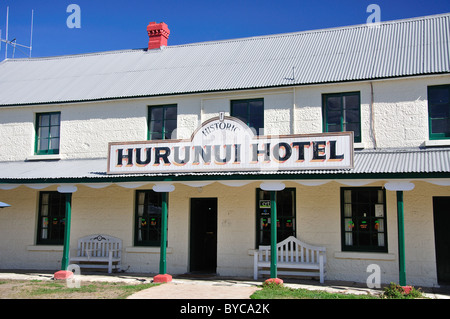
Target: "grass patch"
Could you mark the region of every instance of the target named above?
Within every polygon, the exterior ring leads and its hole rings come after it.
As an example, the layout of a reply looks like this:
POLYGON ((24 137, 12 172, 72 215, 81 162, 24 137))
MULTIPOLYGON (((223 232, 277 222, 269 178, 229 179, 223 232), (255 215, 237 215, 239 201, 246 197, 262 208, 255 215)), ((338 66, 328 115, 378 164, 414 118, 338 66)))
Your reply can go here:
POLYGON ((60 295, 75 294, 89 294, 98 291, 98 286, 93 284, 89 284, 80 286, 80 288, 71 288, 67 287, 67 285, 60 282, 47 282, 45 283, 35 283, 27 294, 31 298, 32 298, 44 295, 49 295, 56 294, 60 295))
POLYGON ((338 293, 332 293, 324 291, 318 290, 311 290, 300 288, 296 289, 287 287, 282 285, 264 285, 263 289, 259 290, 252 294, 251 299, 380 299, 379 297, 372 295, 361 295, 338 293))
POLYGON ((5 280, 0 283, 0 299, 124 299, 132 294, 144 289, 150 288, 159 285, 151 283, 138 283, 134 284, 119 282, 81 282, 79 288, 74 288, 68 287, 66 281, 49 281, 31 280, 27 281, 17 280, 5 280))
POLYGON ((300 288, 297 289, 278 284, 270 283, 264 283, 261 290, 259 290, 250 296, 251 299, 380 299, 405 299, 426 298, 420 290, 410 286, 403 287, 393 283, 386 287, 382 293, 378 295, 366 294, 333 293, 321 290, 312 290, 300 288))

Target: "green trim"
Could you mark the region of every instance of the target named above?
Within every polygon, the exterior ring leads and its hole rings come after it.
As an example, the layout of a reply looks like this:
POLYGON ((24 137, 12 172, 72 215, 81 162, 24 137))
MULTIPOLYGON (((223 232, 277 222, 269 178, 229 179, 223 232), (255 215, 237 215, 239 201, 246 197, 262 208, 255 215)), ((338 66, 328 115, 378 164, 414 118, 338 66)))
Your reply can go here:
POLYGON ((167 227, 167 220, 168 210, 167 206, 168 198, 168 193, 165 192, 160 195, 162 195, 161 226, 161 236, 160 255, 160 259, 159 274, 166 274, 166 259, 167 227))
POLYGON ((43 113, 36 113, 35 124, 35 155, 48 155, 59 154, 60 148, 60 138, 61 116, 61 112, 47 112, 43 113), (40 148, 40 139, 48 139, 47 150, 41 150, 40 148), (42 126, 40 124, 40 120, 42 116, 49 116, 49 121, 48 125, 42 126), (58 136, 54 137, 51 134, 51 127, 58 127, 58 136), (48 128, 48 134, 45 136, 41 136, 40 131, 42 127, 48 128), (58 139, 58 148, 51 148, 51 143, 53 139, 58 139), (59 118, 58 121, 58 125, 52 125, 52 117, 56 116, 57 114, 59 118))
POLYGON ((230 103, 230 115, 238 118, 244 122, 248 127, 253 128, 256 132, 257 135, 260 135, 260 129, 264 129, 264 98, 254 98, 252 99, 241 99, 231 100, 230 103), (262 114, 255 114, 250 112, 250 102, 262 102, 262 106, 263 110, 262 114), (246 112, 245 119, 240 116, 236 115, 236 108, 235 104, 239 104, 237 103, 246 103, 246 112), (261 117, 262 122, 262 126, 260 127, 255 128, 251 119, 257 117, 255 116, 261 117))
POLYGON ((276 223, 277 218, 276 199, 276 191, 270 191, 271 209, 271 263, 271 267, 270 274, 271 278, 277 278, 277 260, 276 256, 275 258, 273 257, 277 255, 277 248, 276 250, 277 242, 277 221, 276 223))
MULTIPOLYGON (((159 105, 149 106, 148 108, 148 112, 147 135, 147 140, 165 140, 166 138, 166 134, 168 133, 166 130, 166 122, 168 119, 166 117, 167 108, 168 109, 174 108, 177 113, 177 104, 168 104, 166 105, 159 105), (151 131, 151 124, 152 122, 156 122, 161 120, 162 124, 161 131, 151 131), (162 118, 160 119, 156 119, 152 118, 151 113, 152 115, 152 110, 158 109, 158 108, 162 109, 162 118), (157 134, 161 134, 161 138, 155 138, 154 136, 155 132, 157 134)), ((177 121, 177 117, 174 118, 176 119, 169 119, 169 120, 173 120, 177 121)), ((172 131, 169 133, 172 134, 172 131)))
MULTIPOLYGON (((280 221, 280 228, 277 232, 277 235, 280 241, 286 238, 279 236, 283 229, 282 225, 284 224, 283 221, 288 218, 293 220, 292 234, 289 235, 296 237, 297 231, 296 223, 297 219, 296 213, 297 205, 297 191, 295 187, 287 187, 281 191, 277 191, 277 197, 279 194, 283 195, 282 192, 292 192, 293 208, 294 209, 292 213, 289 217, 284 216, 280 216, 280 212, 278 210, 277 217, 278 221, 280 221)), ((264 190, 257 188, 255 190, 255 231, 255 250, 261 245, 267 245, 271 242, 262 243, 260 236, 261 228, 261 219, 270 217, 270 215, 266 216, 261 216, 259 206, 259 202, 262 198, 260 196, 260 192, 264 190)))
MULTIPOLYGON (((375 252, 388 253, 388 240, 387 236, 388 232, 387 225, 386 192, 386 191, 383 187, 367 187, 364 186, 360 187, 340 187, 341 215, 341 247, 342 251, 351 252, 375 252), (344 196, 346 190, 357 190, 378 191, 383 190, 383 205, 384 217, 382 217, 384 221, 384 246, 380 247, 376 246, 358 246, 360 245, 350 246, 345 244, 346 224, 344 220, 350 218, 345 216, 345 194, 344 196)), ((351 220, 355 220, 359 217, 351 215, 351 220)), ((368 216, 368 218, 373 218, 375 217, 368 216)), ((355 240, 355 237, 352 238, 355 240)), ((354 204, 353 202, 350 204, 354 204)))
POLYGON ((430 140, 445 140, 450 139, 450 127, 448 127, 448 131, 445 133, 432 133, 433 121, 437 119, 446 120, 450 122, 450 114, 449 117, 433 118, 431 116, 431 107, 439 105, 441 105, 441 107, 445 107, 446 104, 449 109, 449 115, 450 113, 450 85, 446 84, 448 85, 442 85, 428 86, 427 89, 428 112, 429 137, 430 140), (430 101, 430 91, 431 91, 436 88, 443 88, 447 89, 448 93, 449 102, 445 103, 437 104, 431 104, 430 101))
MULTIPOLYGON (((158 196, 157 204, 161 203, 161 209, 162 207, 162 198, 161 193, 157 193, 150 189, 145 189, 141 190, 135 190, 135 199, 134 206, 135 204, 134 225, 134 247, 159 247, 161 242, 161 238, 154 240, 147 240, 143 239, 140 241, 138 240, 139 236, 140 221, 139 218, 139 198, 140 194, 144 194, 145 198, 143 203, 144 207, 143 217, 150 223, 149 216, 145 214, 146 205, 148 206, 146 199, 150 195, 147 193, 152 193, 158 196)), ((160 227, 162 223, 162 218, 159 223, 160 227)), ((148 229, 144 229, 144 231, 148 231, 148 229)), ((161 231, 160 229, 157 231, 161 231)))
POLYGON ((63 255, 61 265, 61 270, 67 270, 69 264, 70 254, 70 240, 71 218, 71 205, 72 193, 66 193, 65 196, 65 209, 66 207, 65 216, 65 221, 64 238, 63 255))
POLYGON ((287 181, 292 180, 334 180, 365 179, 377 180, 398 179, 446 179, 450 178, 450 172, 428 173, 422 173, 372 173, 324 174, 302 174, 298 175, 294 174, 274 174, 268 175, 264 174, 248 175, 193 175, 177 176, 173 175, 169 176, 134 176, 130 174, 129 176, 116 176, 112 175, 107 177, 79 178, 50 178, 28 179, 15 178, 13 179, 0 179, 0 184, 43 184, 70 183, 74 184, 91 183, 110 183, 133 182, 172 182, 195 181, 233 180, 283 180, 287 181))
POLYGON ((347 124, 359 124, 359 137, 355 133, 354 143, 360 143, 362 139, 361 110, 361 99, 359 91, 350 91, 352 92, 330 93, 322 94, 322 116, 323 132, 327 133, 328 132, 336 132, 334 131, 329 131, 328 127, 329 125, 327 121, 328 115, 328 98, 332 97, 336 97, 340 98, 341 103, 340 112, 340 132, 347 130, 343 127, 347 124), (353 122, 349 123, 345 122, 344 114, 345 114, 343 98, 349 96, 358 96, 358 103, 359 107, 358 111, 359 113, 359 117, 358 122, 353 122))
MULTIPOLYGON (((43 230, 47 228, 47 236, 51 235, 53 226, 51 225, 52 221, 56 219, 59 225, 61 224, 61 220, 65 220, 64 233, 67 222, 65 219, 66 211, 67 207, 65 205, 64 211, 58 209, 59 214, 55 214, 54 210, 50 211, 50 206, 55 207, 55 202, 51 201, 57 196, 58 204, 62 204, 64 194, 62 194, 56 191, 40 191, 38 194, 39 199, 38 202, 38 216, 36 236, 36 245, 64 245, 64 234, 59 238, 42 238, 43 230), (43 197, 47 194, 48 196, 48 204, 47 215, 42 215, 43 197), (47 225, 45 228, 43 225, 43 218, 47 216, 47 225)), ((64 201, 66 200, 64 197, 64 201)))
POLYGON ((398 226, 398 238, 399 260, 399 283, 402 287, 406 285, 405 257, 405 244, 404 221, 404 212, 403 195, 403 191, 397 191, 397 204, 398 226))

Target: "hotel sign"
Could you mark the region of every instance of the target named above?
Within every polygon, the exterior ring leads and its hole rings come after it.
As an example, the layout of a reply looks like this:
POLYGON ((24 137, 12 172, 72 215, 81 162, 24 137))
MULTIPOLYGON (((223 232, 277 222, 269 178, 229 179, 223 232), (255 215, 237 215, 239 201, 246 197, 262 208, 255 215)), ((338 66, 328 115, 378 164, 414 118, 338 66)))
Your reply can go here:
POLYGON ((109 143, 108 162, 107 174, 160 173, 198 172, 215 171, 280 171, 353 168, 353 132, 346 132, 300 135, 262 136, 256 136, 248 126, 238 119, 231 117, 217 117, 205 122, 194 132, 189 140, 156 140, 136 142, 117 142, 109 143))

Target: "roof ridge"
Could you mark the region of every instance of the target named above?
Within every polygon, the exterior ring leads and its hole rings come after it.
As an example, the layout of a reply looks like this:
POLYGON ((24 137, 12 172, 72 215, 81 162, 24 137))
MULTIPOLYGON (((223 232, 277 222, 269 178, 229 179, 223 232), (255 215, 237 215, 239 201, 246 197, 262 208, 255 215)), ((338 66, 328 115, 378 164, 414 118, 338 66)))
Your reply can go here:
POLYGON ((318 84, 389 79, 419 76, 450 74, 448 37, 450 30, 449 13, 437 15, 382 22, 380 27, 368 24, 252 37, 169 46, 158 49, 127 49, 47 57, 7 60, 0 64, 0 107, 39 104, 71 103, 142 97, 146 98, 179 94, 191 94, 254 89, 287 87, 318 84))
MULTIPOLYGON (((287 32, 281 33, 262 35, 255 36, 251 36, 239 38, 234 38, 218 40, 205 41, 182 44, 167 46, 168 49, 179 47, 202 45, 214 44, 224 42, 237 42, 241 41, 254 40, 266 38, 273 38, 282 37, 293 36, 301 34, 305 34, 327 32, 332 32, 338 30, 354 29, 358 28, 367 27, 372 27, 366 23, 362 23, 360 24, 348 25, 328 28, 324 28, 308 30, 287 32)), ((450 17, 450 12, 446 13, 442 13, 438 14, 415 17, 393 20, 380 21, 380 25, 384 25, 397 24, 404 23, 417 20, 427 20, 434 19, 446 16, 450 17)))
MULTIPOLYGON (((203 41, 190 43, 171 45, 163 48, 162 50, 167 49, 175 49, 181 47, 209 45, 245 41, 295 36, 303 34, 307 34, 335 32, 339 30, 344 30, 368 27, 372 27, 366 23, 359 24, 342 26, 327 28, 323 28, 310 30, 296 31, 281 33, 262 35, 217 40, 203 41)), ((133 49, 123 49, 103 51, 81 53, 39 57, 7 59, 0 62, 12 62, 31 61, 56 59, 75 58, 79 57, 112 54, 116 54, 128 52, 141 52, 145 51, 152 52, 156 52, 161 50, 149 50, 146 48, 137 48, 133 49)), ((394 20, 380 21, 380 25, 385 25, 398 24, 418 20, 427 20, 450 16, 450 12, 446 13, 442 13, 438 14, 407 18, 394 20)))
POLYGON ((70 58, 74 58, 86 56, 104 55, 111 54, 117 54, 129 52, 138 52, 147 51, 147 49, 145 48, 139 48, 135 49, 122 49, 105 51, 101 51, 81 53, 69 54, 62 55, 46 56, 42 57, 20 58, 9 58, 2 61, 0 61, 0 63, 5 62, 19 62, 28 61, 49 60, 53 60, 70 58))

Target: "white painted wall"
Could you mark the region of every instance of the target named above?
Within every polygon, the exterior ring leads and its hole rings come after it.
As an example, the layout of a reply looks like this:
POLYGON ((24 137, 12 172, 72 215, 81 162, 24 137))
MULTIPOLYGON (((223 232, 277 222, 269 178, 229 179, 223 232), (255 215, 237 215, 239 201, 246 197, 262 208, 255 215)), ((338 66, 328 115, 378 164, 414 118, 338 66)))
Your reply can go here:
POLYGON ((396 79, 372 82, 373 92, 373 110, 371 109, 372 91, 370 82, 346 83, 300 87, 296 89, 295 132, 300 134, 309 133, 322 133, 322 120, 321 105, 322 94, 359 91, 361 99, 361 111, 362 145, 367 148, 373 148, 375 144, 379 148, 423 147, 428 139, 428 120, 427 87, 431 85, 450 84, 450 75, 445 76, 396 79))
POLYGON ((290 88, 258 90, 139 99, 57 105, 28 106, 9 108, 0 108, 0 161, 21 161, 34 155, 34 130, 35 114, 41 112, 61 111, 61 158, 71 159, 107 157, 107 142, 145 140, 147 136, 147 105, 157 105, 174 103, 178 105, 178 127, 174 138, 188 139, 201 122, 225 112, 228 116, 230 112, 230 99, 264 98, 265 114, 265 134, 302 134, 322 132, 322 94, 329 93, 357 91, 361 92, 362 145, 368 148, 373 148, 376 140, 377 148, 414 147, 423 146, 428 140, 427 86, 450 83, 450 75, 443 76, 408 78, 372 82, 374 99, 373 110, 371 108, 371 87, 369 82, 358 82, 323 85, 314 85, 290 88))
MULTIPOLYGON (((62 120, 61 131, 61 157, 68 159, 106 157, 108 142, 145 140, 147 136, 147 106, 177 103, 179 116, 176 138, 189 138, 200 123, 223 112, 229 115, 231 99, 264 97, 265 106, 265 134, 322 133, 321 97, 323 93, 361 91, 362 144, 371 149, 374 145, 374 137, 371 132, 371 90, 369 82, 359 82, 290 88, 244 91, 77 104, 0 108, 0 161, 22 161, 32 156, 34 151, 34 128, 35 114, 41 112, 60 111, 62 120)), ((218 274, 233 276, 252 276, 255 233, 255 193, 258 183, 236 188, 224 186, 216 182, 201 189, 176 184, 176 190, 170 194, 168 268, 168 272, 174 274, 188 272, 189 256, 189 201, 191 197, 218 197, 218 274)), ((388 242, 389 252, 385 254, 342 253, 340 246, 340 183, 330 182, 322 186, 302 186, 291 182, 288 186, 297 187, 297 235, 303 241, 327 247, 328 279, 347 280, 365 282, 368 275, 365 268, 372 263, 379 264, 382 270, 382 282, 398 281, 396 207, 395 194, 387 191, 388 242)), ((71 244, 73 253, 77 238, 94 233, 105 233, 122 238, 124 242, 124 268, 130 271, 156 273, 159 266, 159 249, 133 247, 134 190, 115 185, 100 189, 93 189, 78 184, 78 190, 73 196, 73 213, 71 244)), ((375 136, 378 148, 423 146, 428 140, 427 105, 426 99, 427 85, 450 83, 450 75, 443 76, 377 81, 372 82, 375 100, 373 109, 375 136)), ((16 268, 59 269, 62 253, 62 246, 35 246, 37 217, 38 191, 24 186, 11 190, 0 190, 0 199, 13 206, 0 212, 0 269, 16 268)), ((405 193, 406 266, 408 284, 432 286, 436 284, 432 211, 432 196, 450 196, 449 188, 436 186, 425 182, 417 182, 415 190, 405 193)))
MULTIPOLYGON (((189 271, 190 198, 218 197, 218 246, 217 273, 224 276, 252 276, 253 266, 253 250, 255 246, 255 190, 260 186, 257 181, 241 187, 231 187, 215 182, 200 189, 176 183, 176 189, 169 196, 168 240, 167 271, 172 274, 182 274, 189 271)), ((321 186, 304 186, 294 182, 285 183, 287 187, 296 187, 297 238, 310 244, 326 246, 327 250, 327 279, 353 281, 365 283, 368 276, 367 265, 376 264, 381 267, 381 279, 383 283, 398 282, 398 246, 396 197, 395 192, 386 191, 386 202, 388 225, 388 253, 341 252, 340 213, 340 188, 346 185, 331 181, 321 186)), ((77 192, 73 194, 72 209, 71 254, 75 254, 77 239, 90 234, 107 234, 121 238, 123 242, 123 268, 129 272, 157 273, 159 269, 159 247, 133 247, 135 190, 115 185, 100 189, 93 189, 79 184, 77 192)), ((63 246, 36 246, 36 234, 38 191, 24 186, 12 190, 0 190, 0 198, 8 198, 11 207, 2 211, 0 215, 0 269, 60 269, 63 246)), ((436 286, 436 272, 433 227, 432 196, 450 196, 448 188, 434 185, 427 182, 416 181, 414 190, 404 193, 405 213, 406 269, 408 284, 419 286, 436 286)), ((366 186, 382 186, 384 182, 377 182, 366 186)), ((151 189, 151 183, 138 189, 151 189)), ((44 190, 56 190, 55 186, 44 190)))

